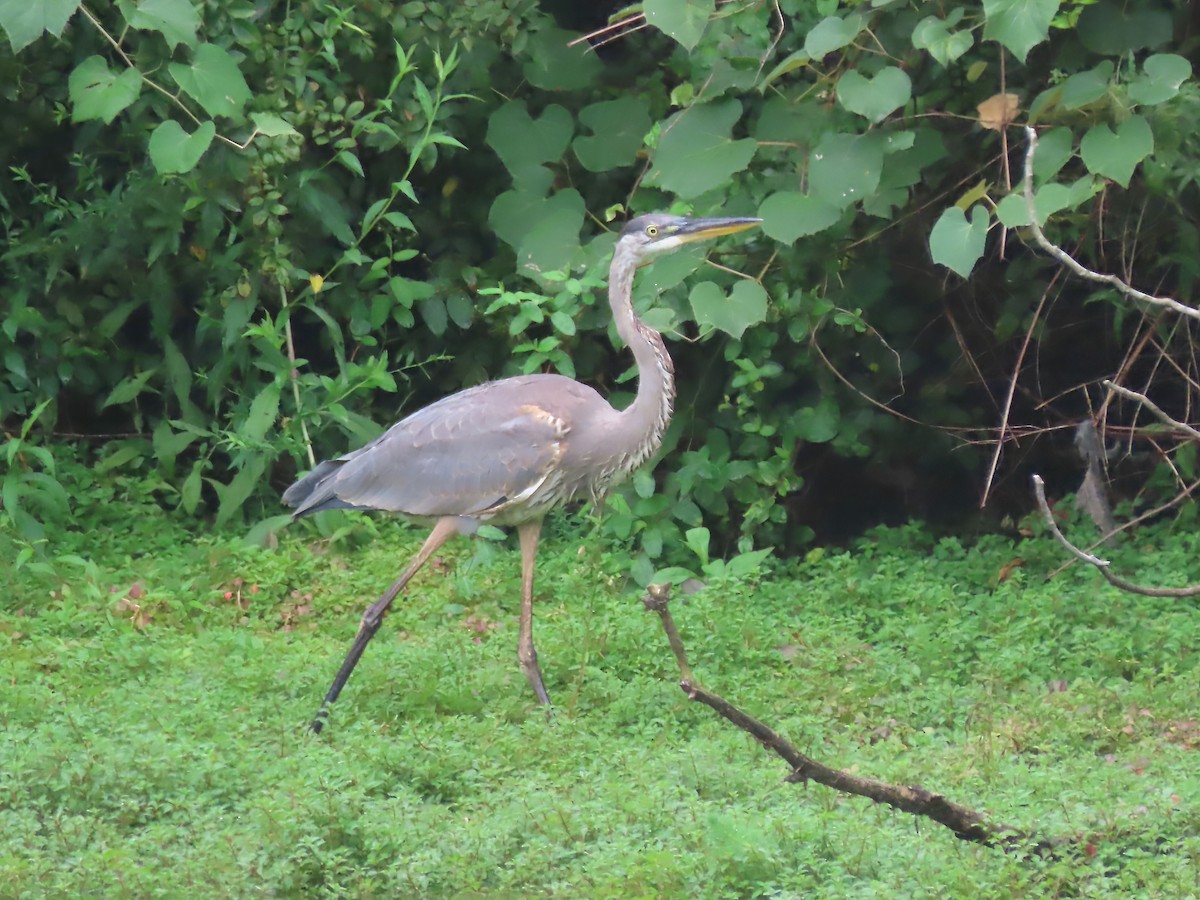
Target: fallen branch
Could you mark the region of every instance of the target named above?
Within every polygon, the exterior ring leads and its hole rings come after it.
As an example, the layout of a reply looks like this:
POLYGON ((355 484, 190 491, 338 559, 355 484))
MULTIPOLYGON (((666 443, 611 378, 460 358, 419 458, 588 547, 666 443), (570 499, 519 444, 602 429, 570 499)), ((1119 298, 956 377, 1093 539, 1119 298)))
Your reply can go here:
POLYGON ((650 585, 644 601, 646 608, 657 613, 676 659, 681 676, 680 686, 689 699, 702 703, 782 757, 792 770, 785 780, 791 783, 815 782, 844 793, 863 797, 910 814, 927 818, 950 829, 958 838, 1013 853, 1048 855, 1057 849, 1075 843, 1073 838, 1045 838, 1018 828, 990 821, 983 813, 952 802, 942 795, 917 786, 896 785, 854 775, 825 765, 802 753, 771 728, 738 708, 722 697, 703 688, 696 681, 687 660, 684 646, 669 610, 670 585, 650 585))
POLYGON ((1048 528, 1059 543, 1074 557, 1094 567, 1112 585, 1123 591, 1149 597, 1178 599, 1200 596, 1200 584, 1178 588, 1141 586, 1111 573, 1111 562, 1088 553, 1080 549, 1068 540, 1059 528, 1046 499, 1043 479, 1035 473, 1032 477, 1036 500, 1048 528))

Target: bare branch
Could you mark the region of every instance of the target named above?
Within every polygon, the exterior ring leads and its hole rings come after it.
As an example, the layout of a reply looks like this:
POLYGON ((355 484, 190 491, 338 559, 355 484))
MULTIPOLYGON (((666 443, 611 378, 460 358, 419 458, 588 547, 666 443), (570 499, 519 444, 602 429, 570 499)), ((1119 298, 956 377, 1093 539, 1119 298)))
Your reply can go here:
POLYGON ((1088 269, 1047 239, 1038 223, 1033 196, 1033 165, 1037 144, 1037 136, 1034 127, 1026 126, 1025 130, 1028 143, 1024 169, 1023 190, 1026 208, 1030 219, 1030 228, 1038 245, 1049 254, 1078 275, 1089 280, 1113 286, 1128 297, 1168 309, 1179 314, 1200 320, 1200 309, 1185 305, 1172 298, 1154 296, 1137 290, 1115 275, 1101 273, 1088 269))
POLYGON ((718 695, 702 688, 695 680, 687 661, 685 650, 668 608, 670 589, 668 585, 651 585, 644 601, 647 608, 658 613, 680 669, 680 686, 689 699, 702 703, 779 755, 793 770, 784 780, 791 783, 815 782, 845 793, 866 798, 910 814, 927 818, 950 829, 958 838, 1015 853, 1053 854, 1058 848, 1074 844, 1074 838, 1042 838, 1031 832, 989 821, 981 812, 956 804, 941 795, 917 786, 896 785, 831 768, 802 753, 770 727, 749 715, 718 695))
POLYGON ((1102 384, 1112 391, 1126 398, 1141 403, 1164 423, 1189 435, 1193 440, 1200 441, 1200 430, 1189 424, 1176 420, 1171 417, 1146 396, 1142 394, 1119 385, 1106 379, 1102 384))
POLYGON ((1037 474, 1032 476, 1036 500, 1049 529, 1058 542, 1072 555, 1096 568, 1105 579, 1116 588, 1127 592, 1149 597, 1179 599, 1200 596, 1200 584, 1179 588, 1147 587, 1130 582, 1112 573, 1110 561, 1098 558, 1078 548, 1066 538, 1058 527, 1046 498, 1043 479, 1037 474))

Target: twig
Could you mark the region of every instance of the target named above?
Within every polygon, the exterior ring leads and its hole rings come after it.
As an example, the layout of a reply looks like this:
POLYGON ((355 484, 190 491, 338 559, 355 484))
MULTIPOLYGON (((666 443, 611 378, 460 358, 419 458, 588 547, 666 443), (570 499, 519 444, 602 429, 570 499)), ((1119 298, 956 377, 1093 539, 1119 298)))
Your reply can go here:
MULTIPOLYGON (((84 5, 80 5, 79 9, 88 20, 110 44, 127 67, 136 71, 143 82, 166 97, 186 115, 197 126, 202 124, 201 120, 175 95, 141 72, 123 48, 120 42, 107 31, 97 17, 84 5)), ((240 150, 246 149, 259 132, 257 127, 244 143, 240 143, 219 133, 214 134, 216 139, 240 150)))
POLYGON ((1123 591, 1149 597, 1181 599, 1200 595, 1200 584, 1179 588, 1147 587, 1130 582, 1112 573, 1110 569, 1110 562, 1094 556, 1078 548, 1068 540, 1058 527, 1046 498, 1043 479, 1035 473, 1032 477, 1036 500, 1049 529, 1058 542, 1072 555, 1094 567, 1112 585, 1123 591))
MULTIPOLYGON (((300 416, 301 406, 301 400, 296 368, 296 357, 289 313, 285 318, 285 334, 289 363, 289 379, 291 383, 297 415, 309 462, 311 468, 315 468, 317 464, 312 444, 305 420, 300 416)), ((282 281, 278 283, 282 307, 286 312, 289 307, 286 289, 282 281)))
POLYGON ((1033 127, 1025 126, 1028 147, 1026 155, 1023 188, 1025 202, 1030 221, 1029 225, 1035 240, 1042 249, 1078 275, 1089 280, 1113 286, 1128 297, 1168 309, 1180 314, 1200 320, 1200 309, 1188 306, 1171 298, 1155 296, 1137 290, 1115 275, 1100 273, 1087 268, 1047 239, 1038 223, 1032 188, 1033 174, 1032 165, 1037 145, 1037 135, 1033 127))
POLYGON ((670 585, 651 585, 644 600, 646 608, 658 613, 679 667, 681 678, 680 687, 690 699, 704 704, 784 759, 793 771, 784 779, 790 783, 816 782, 844 793, 863 797, 908 813, 927 818, 950 829, 958 838, 1011 852, 1049 854, 1059 847, 1075 843, 1071 838, 1041 838, 1032 833, 1009 826, 991 822, 981 813, 950 801, 943 796, 920 787, 897 785, 858 776, 826 766, 802 753, 770 727, 744 712, 720 696, 704 689, 696 682, 687 661, 684 646, 668 610, 670 585))
POLYGON ((1191 425, 1172 418, 1145 395, 1119 385, 1111 381, 1105 380, 1101 383, 1110 390, 1129 399, 1137 401, 1148 409, 1163 422, 1187 434, 1194 440, 1200 441, 1200 430, 1191 425))

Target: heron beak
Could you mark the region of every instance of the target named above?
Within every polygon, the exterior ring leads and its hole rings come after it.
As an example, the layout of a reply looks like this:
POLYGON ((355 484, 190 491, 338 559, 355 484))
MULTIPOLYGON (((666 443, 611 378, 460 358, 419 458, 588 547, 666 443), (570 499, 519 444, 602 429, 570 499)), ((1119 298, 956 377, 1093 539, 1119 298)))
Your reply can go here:
POLYGON ((747 230, 760 224, 763 219, 747 217, 735 218, 697 218, 688 220, 674 232, 671 236, 678 239, 680 243, 685 243, 710 239, 747 230))

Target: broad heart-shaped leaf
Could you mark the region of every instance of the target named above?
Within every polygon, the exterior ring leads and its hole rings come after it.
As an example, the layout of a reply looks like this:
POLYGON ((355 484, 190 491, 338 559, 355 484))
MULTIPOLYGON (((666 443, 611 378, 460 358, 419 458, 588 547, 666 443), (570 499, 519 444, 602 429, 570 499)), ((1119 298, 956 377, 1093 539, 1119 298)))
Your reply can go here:
POLYGON ((776 240, 786 244, 792 244, 799 238, 817 233, 833 225, 840 217, 840 210, 820 198, 796 192, 785 191, 775 193, 764 200, 759 209, 759 215, 763 220, 762 226, 764 233, 776 240))
POLYGON ((160 174, 184 173, 192 170, 198 162, 212 141, 216 131, 214 123, 210 121, 203 122, 192 135, 188 135, 176 121, 168 120, 161 123, 151 135, 148 146, 149 154, 156 169, 160 174))
POLYGON ((950 32, 950 22, 934 16, 929 16, 919 22, 913 31, 911 39, 914 48, 927 50, 934 59, 944 67, 956 60, 968 51, 974 43, 973 33, 968 30, 950 32))
POLYGON ((1059 103, 1064 109, 1075 110, 1099 100, 1109 89, 1115 67, 1111 60, 1104 60, 1092 68, 1072 75, 1059 86, 1059 103))
POLYGON ((68 83, 68 91, 72 106, 72 121, 77 122, 101 118, 107 125, 123 110, 136 100, 140 93, 142 82, 139 72, 135 69, 125 69, 119 74, 112 73, 103 57, 97 56, 88 57, 72 71, 68 83))
POLYGON ((843 18, 831 16, 824 19, 808 32, 805 39, 805 51, 810 58, 818 61, 828 54, 845 46, 854 40, 861 31, 864 23, 863 16, 852 14, 843 18))
POLYGON ((1134 102, 1145 105, 1154 105, 1170 99, 1178 94, 1180 85, 1192 75, 1191 63, 1184 57, 1173 54, 1156 54, 1146 59, 1143 73, 1129 87, 1129 96, 1134 102))
POLYGON ((1083 137, 1080 147, 1081 156, 1089 171, 1117 182, 1127 188, 1129 180, 1138 163, 1153 152, 1154 143, 1151 128, 1142 116, 1134 115, 1120 125, 1115 133, 1105 124, 1094 125, 1083 137))
POLYGON ((251 93, 235 60, 225 49, 209 43, 203 43, 195 48, 192 65, 188 66, 175 63, 169 65, 169 71, 181 89, 195 100, 212 116, 224 116, 240 121, 244 105, 251 97, 251 93))
POLYGON ((844 108, 877 123, 905 104, 911 97, 911 81, 908 75, 897 67, 889 66, 879 71, 872 79, 866 78, 854 69, 847 70, 839 79, 837 85, 838 100, 844 108))
POLYGON ((578 247, 579 235, 585 212, 585 204, 580 194, 573 189, 565 189, 547 197, 519 190, 505 192, 496 199, 489 212, 489 222, 499 237, 515 249, 521 266, 528 266, 538 271, 549 271, 562 268, 578 247))
POLYGON ((980 204, 973 207, 970 223, 959 207, 953 206, 946 209, 930 233, 929 244, 934 262, 949 267, 964 278, 968 277, 979 258, 983 255, 988 227, 988 213, 980 204))
POLYGON ((1053 178, 1073 155, 1073 134, 1069 128, 1059 127, 1039 136, 1036 154, 1034 159, 1033 172, 1036 181, 1043 182, 1053 178))
POLYGON ((826 133, 812 152, 809 163, 810 192, 840 210, 864 199, 875 191, 879 183, 884 158, 884 138, 876 131, 861 135, 826 133))
POLYGON ((159 31, 164 37, 172 51, 181 43, 191 47, 196 46, 196 33, 200 26, 200 21, 198 13, 190 0, 141 0, 129 21, 134 28, 159 31))
POLYGON ((997 41, 1010 50, 1023 63, 1030 49, 1047 38, 1050 24, 1059 7, 1059 0, 983 0, 983 7, 986 20, 982 39, 997 41))
POLYGON ((529 35, 523 54, 528 60, 522 68, 523 74, 533 85, 544 90, 576 90, 590 87, 602 68, 597 56, 586 43, 569 46, 579 34, 555 28, 542 28, 529 35))
POLYGON ((654 169, 649 178, 664 189, 684 198, 694 197, 721 184, 748 165, 758 145, 754 139, 732 140, 731 129, 742 113, 741 104, 735 99, 695 105, 674 116, 663 130, 654 159, 654 169))
POLYGON ((627 96, 619 99, 592 104, 579 111, 579 122, 594 132, 594 136, 580 136, 574 140, 572 147, 581 164, 591 172, 601 172, 633 163, 651 125, 647 102, 643 97, 627 96))
MULTIPOLYGON (((1097 192, 1098 186, 1093 176, 1085 176, 1071 185, 1056 183, 1047 184, 1035 191, 1034 203, 1039 225, 1044 225, 1050 216, 1061 210, 1074 208, 1087 200, 1097 192)), ((1022 189, 1018 187, 1014 192, 1001 200, 996 209, 997 218, 1005 227, 1012 228, 1029 225, 1029 216, 1022 189)))
POLYGON ((714 0, 645 0, 642 8, 647 22, 672 37, 690 52, 699 41, 715 8, 714 0))
POLYGON ((1156 8, 1154 3, 1129 3, 1122 0, 1100 0, 1100 2, 1083 7, 1074 31, 1083 46, 1094 53, 1107 56, 1118 56, 1141 49, 1154 48, 1171 40, 1173 28, 1172 15, 1164 8, 1156 8))
POLYGON ((7 35, 15 54, 41 36, 44 31, 60 37, 67 22, 81 4, 81 0, 0 0, 0 27, 7 35))
POLYGON ((747 328, 765 320, 767 312, 767 293, 757 282, 742 278, 734 286, 728 299, 714 282, 708 281, 697 283, 690 292, 689 299, 697 324, 711 326, 739 339, 747 328))
POLYGON ((534 170, 541 168, 540 163, 560 161, 573 134, 574 126, 571 114, 561 106, 555 105, 548 106, 536 121, 530 116, 523 101, 512 101, 500 107, 489 119, 486 141, 499 156, 519 187, 533 188, 534 170))
POLYGON ((285 120, 274 114, 254 112, 250 117, 258 133, 267 137, 271 137, 297 134, 296 130, 285 120))
POLYGON ((565 205, 544 216, 526 233, 516 249, 518 268, 537 273, 566 270, 569 266, 572 257, 578 249, 580 232, 584 219, 583 212, 565 205))

